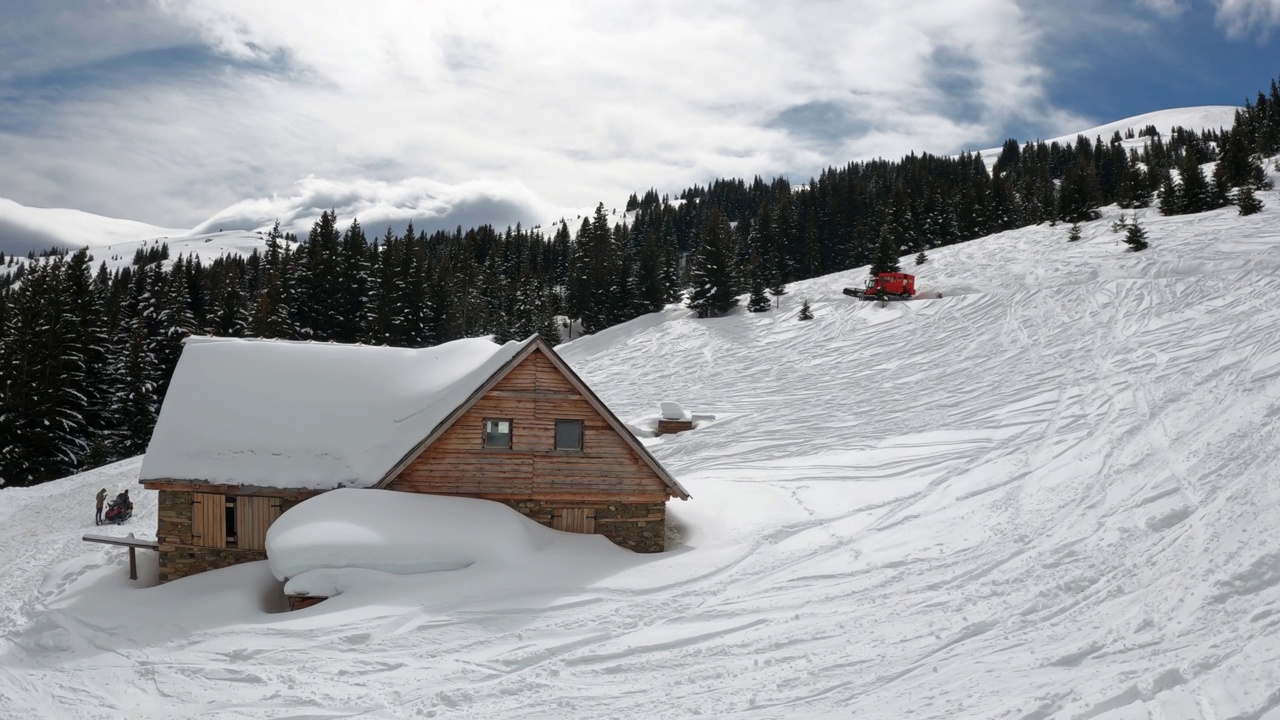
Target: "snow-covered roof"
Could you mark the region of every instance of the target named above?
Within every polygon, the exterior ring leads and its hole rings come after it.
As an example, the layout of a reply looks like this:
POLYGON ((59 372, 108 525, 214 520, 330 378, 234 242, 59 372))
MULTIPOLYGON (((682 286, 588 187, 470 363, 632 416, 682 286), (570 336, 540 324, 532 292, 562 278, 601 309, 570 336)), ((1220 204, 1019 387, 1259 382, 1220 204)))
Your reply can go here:
POLYGON ((229 338, 189 338, 178 363, 141 469, 140 480, 181 480, 294 489, 324 489, 373 486, 483 384, 535 339, 499 345, 486 338, 463 339, 424 349, 229 338))

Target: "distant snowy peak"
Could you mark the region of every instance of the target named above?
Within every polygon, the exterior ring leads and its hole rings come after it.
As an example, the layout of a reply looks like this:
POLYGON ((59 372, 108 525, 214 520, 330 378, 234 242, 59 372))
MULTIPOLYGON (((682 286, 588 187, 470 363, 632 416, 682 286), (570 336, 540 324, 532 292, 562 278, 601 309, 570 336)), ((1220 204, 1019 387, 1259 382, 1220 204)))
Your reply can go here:
MULTIPOLYGON (((1234 125, 1235 114, 1240 108, 1236 106, 1197 106, 1156 111, 1100 125, 1087 129, 1042 140, 1047 143, 1074 144, 1080 135, 1092 141, 1099 138, 1107 143, 1117 131, 1123 136, 1131 129, 1136 134, 1148 127, 1153 127, 1166 139, 1173 128, 1180 127, 1195 131, 1226 129, 1234 125)), ((1002 151, 1001 147, 980 150, 981 156, 989 170, 993 169, 1002 151)), ((1141 150, 1146 141, 1144 136, 1123 140, 1123 147, 1141 150)), ((1018 138, 1021 145, 1040 139, 1018 138)))
MULTIPOLYGON (((1201 131, 1208 129, 1230 128, 1235 122, 1235 111, 1241 109, 1235 105, 1200 105, 1195 108, 1175 108, 1143 114, 1060 136, 1047 138, 1043 142, 1075 142, 1075 138, 1082 135, 1092 141, 1094 137, 1101 137, 1104 142, 1110 139, 1118 131, 1122 137, 1128 129, 1138 132, 1149 126, 1155 127, 1161 136, 1168 136, 1171 128, 1180 127, 1201 131)), ((1000 154, 1000 147, 990 147, 982 152, 983 158, 1000 154)), ((1035 142, 1038 138, 1018 137, 1019 143, 1035 142)))
MULTIPOLYGON (((1074 143, 1077 137, 1082 135, 1091 140, 1099 136, 1105 141, 1109 140, 1115 132, 1120 132, 1123 136, 1128 129, 1133 129, 1136 133, 1149 126, 1153 126, 1165 137, 1173 127, 1182 127, 1197 131, 1233 127, 1235 114, 1241 107, 1215 105, 1168 109, 1142 114, 1044 140, 1045 144, 1058 143, 1074 143)), ((999 155, 1001 147, 982 149, 982 158, 992 161, 999 155)), ((1036 141, 1036 138, 1017 138, 1020 144, 1036 141)))
POLYGON ((0 250, 10 254, 25 254, 30 250, 40 251, 54 247, 74 248, 103 246, 166 236, 184 236, 189 234, 189 230, 166 228, 136 221, 107 217, 73 209, 28 207, 8 199, 0 198, 0 250))

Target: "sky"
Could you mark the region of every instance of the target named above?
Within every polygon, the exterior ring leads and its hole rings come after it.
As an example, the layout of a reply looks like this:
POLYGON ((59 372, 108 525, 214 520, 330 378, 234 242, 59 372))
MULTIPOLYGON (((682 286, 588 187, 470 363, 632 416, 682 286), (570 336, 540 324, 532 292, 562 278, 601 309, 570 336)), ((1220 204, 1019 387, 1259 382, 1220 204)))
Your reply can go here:
POLYGON ((802 0, 798 1, 548 0, 536 2, 380 0, 5 0, 0 11, 0 196, 31 207, 64 207, 197 232, 259 228, 275 219, 302 231, 325 208, 374 229, 411 219, 422 229, 541 223, 586 212, 599 203, 620 208, 629 194, 652 188, 667 194, 720 177, 785 176, 802 183, 828 166, 916 151, 946 154, 997 146, 1006 138, 1053 137, 1133 115, 1174 107, 1241 104, 1280 74, 1280 0, 802 0))

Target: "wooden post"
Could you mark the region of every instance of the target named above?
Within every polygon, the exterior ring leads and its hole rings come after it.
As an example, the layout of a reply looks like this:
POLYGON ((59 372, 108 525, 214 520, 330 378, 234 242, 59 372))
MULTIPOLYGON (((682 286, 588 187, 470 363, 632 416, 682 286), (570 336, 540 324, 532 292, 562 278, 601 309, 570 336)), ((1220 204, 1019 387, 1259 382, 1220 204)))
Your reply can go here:
POLYGON ((136 548, 133 546, 129 546, 128 549, 129 553, 130 575, 130 580, 137 580, 136 548))

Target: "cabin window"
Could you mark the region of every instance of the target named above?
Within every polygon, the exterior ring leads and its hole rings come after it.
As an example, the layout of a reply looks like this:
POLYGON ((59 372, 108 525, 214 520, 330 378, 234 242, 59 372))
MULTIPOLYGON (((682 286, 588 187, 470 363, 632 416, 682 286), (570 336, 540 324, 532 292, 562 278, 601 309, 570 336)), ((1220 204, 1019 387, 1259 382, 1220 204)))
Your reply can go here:
POLYGON ((226 497, 224 505, 225 529, 225 547, 230 548, 238 547, 237 516, 237 503, 235 497, 226 497))
POLYGON ((510 449, 512 445, 512 439, 513 419, 499 419, 485 418, 483 432, 483 447, 491 449, 510 449))
POLYGON ((555 450, 575 450, 579 451, 583 449, 583 420, 555 420, 555 450))

